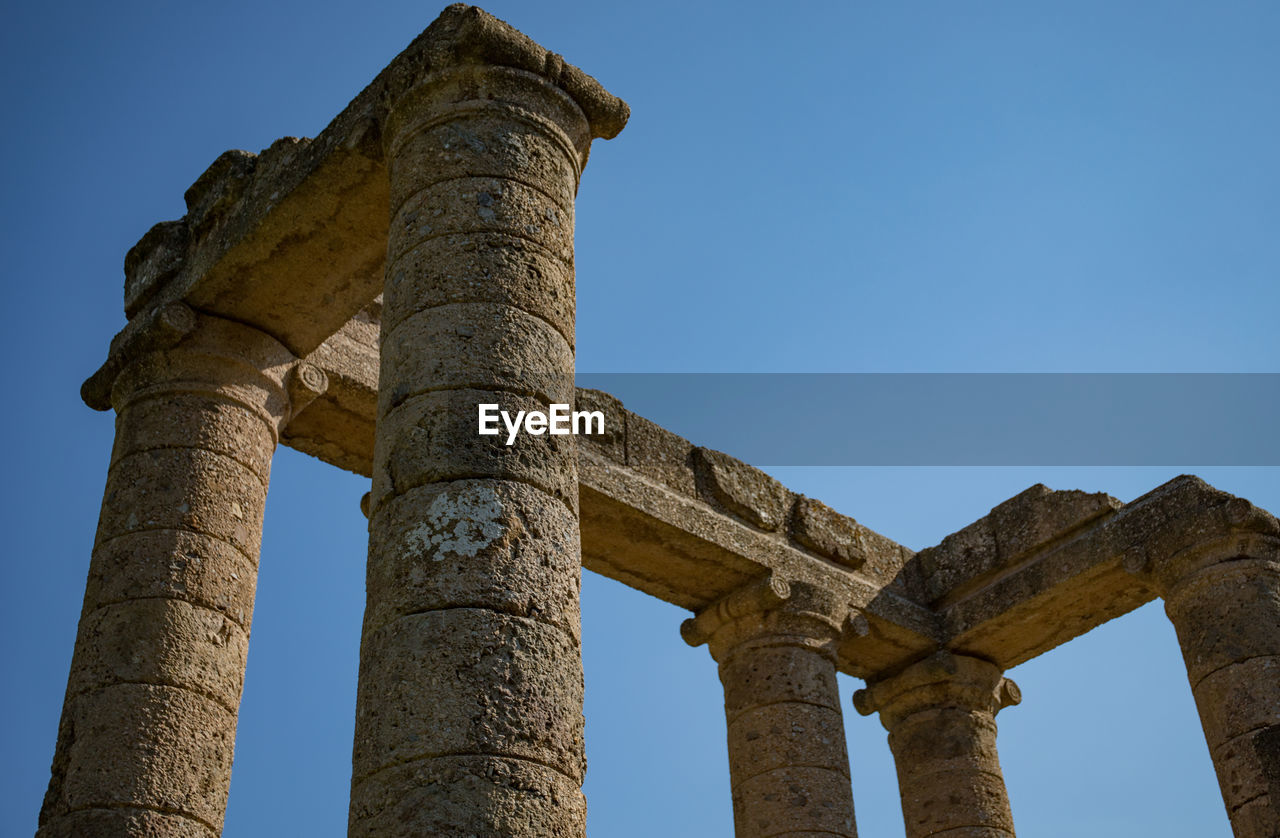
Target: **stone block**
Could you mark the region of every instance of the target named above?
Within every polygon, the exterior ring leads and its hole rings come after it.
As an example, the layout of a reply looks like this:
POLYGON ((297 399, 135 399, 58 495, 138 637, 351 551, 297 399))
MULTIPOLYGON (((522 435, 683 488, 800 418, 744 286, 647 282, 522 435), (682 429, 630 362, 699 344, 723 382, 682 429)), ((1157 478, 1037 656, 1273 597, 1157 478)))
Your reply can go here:
POLYGON ((796 500, 792 523, 792 536, 801 545, 824 557, 831 559, 853 570, 861 568, 867 560, 867 552, 864 542, 864 529, 854 519, 840 514, 819 501, 802 496, 796 500))
POLYGON ((460 303, 423 310, 407 318, 393 331, 382 334, 381 379, 387 384, 379 396, 380 418, 410 397, 433 391, 469 389, 503 391, 526 395, 546 403, 573 403, 574 394, 574 352, 562 336, 546 321, 509 306, 486 303, 460 303))
POLYGON ((462 303, 488 303, 515 308, 546 321, 561 335, 569 346, 573 347, 576 305, 572 264, 567 264, 524 238, 496 233, 466 233, 428 238, 407 250, 386 267, 386 283, 395 296, 411 303, 388 312, 381 325, 389 334, 414 312, 440 306, 462 303))
POLYGON ((375 510, 385 499, 412 489, 441 481, 489 478, 525 482, 543 491, 571 510, 577 508, 576 455, 573 436, 518 433, 510 446, 506 444, 508 433, 500 419, 498 435, 478 434, 478 405, 497 404, 514 418, 518 411, 548 411, 548 404, 537 399, 501 391, 454 389, 426 393, 410 398, 382 418, 374 460, 383 467, 375 474, 371 507, 375 510))
POLYGON ((398 763, 444 754, 481 754, 525 760, 553 767, 564 776, 580 782, 586 770, 583 755, 583 687, 580 667, 546 665, 548 661, 564 662, 581 659, 576 640, 563 631, 539 622, 476 608, 452 608, 402 617, 366 635, 361 652, 358 705, 359 729, 353 756, 353 775, 360 780, 398 763))
POLYGON ((252 619, 257 565, 229 543, 195 533, 172 529, 162 529, 133 533, 107 541, 95 550, 88 576, 85 599, 87 608, 134 599, 161 598, 181 600, 222 613, 248 631, 252 619))
POLYGON ((416 488, 381 505, 371 526, 367 586, 370 595, 365 618, 367 628, 376 629, 401 616, 450 607, 481 607, 554 625, 575 640, 580 632, 579 600, 581 560, 577 520, 564 504, 550 501, 543 492, 523 483, 496 480, 462 480, 416 488))
POLYGON ((120 684, 80 696, 72 701, 73 731, 68 769, 62 788, 64 809, 142 807, 188 816, 221 829, 229 782, 235 735, 235 717, 217 702, 182 688, 141 684, 120 684))
POLYGON ((127 601, 103 606, 81 618, 68 687, 70 694, 78 694, 117 684, 151 684, 181 687, 215 699, 232 714, 239 707, 248 650, 248 632, 221 613, 170 598, 127 601))
POLYGON ((551 768, 526 760, 462 754, 419 760, 395 766, 353 784, 349 838, 416 838, 427 835, 443 838, 475 838, 479 836, 510 836, 514 838, 581 838, 585 833, 586 804, 578 784, 551 768))
POLYGON ((394 263, 409 249, 431 238, 448 235, 501 234, 524 239, 543 249, 546 254, 569 265, 573 265, 574 210, 562 206, 543 191, 510 178, 467 177, 421 187, 404 200, 391 219, 392 233, 388 250, 388 260, 394 263))
POLYGON ((748 779, 732 788, 736 830, 739 835, 758 836, 778 836, 806 831, 853 838, 856 833, 852 816, 851 790, 847 776, 824 769, 799 766, 772 771, 748 779))
POLYGON ((690 498, 700 498, 693 469, 693 445, 681 437, 641 416, 628 411, 626 415, 626 427, 627 465, 644 476, 690 498))
POLYGON ((231 543, 247 557, 256 557, 259 550, 265 488, 260 477, 239 463, 224 456, 197 449, 157 449, 129 456, 116 462, 110 470, 98 529, 98 543, 125 534, 161 529, 174 529, 207 535, 231 543))
POLYGON ((694 452, 694 463, 697 474, 708 495, 733 514, 755 527, 770 532, 778 530, 785 521, 791 500, 789 492, 778 481, 761 471, 720 452, 698 447, 694 452))
POLYGON ((760 706, 782 702, 798 702, 839 711, 839 694, 834 665, 821 653, 813 649, 789 645, 747 647, 732 654, 720 664, 720 678, 724 687, 726 716, 731 723, 743 712, 760 706))

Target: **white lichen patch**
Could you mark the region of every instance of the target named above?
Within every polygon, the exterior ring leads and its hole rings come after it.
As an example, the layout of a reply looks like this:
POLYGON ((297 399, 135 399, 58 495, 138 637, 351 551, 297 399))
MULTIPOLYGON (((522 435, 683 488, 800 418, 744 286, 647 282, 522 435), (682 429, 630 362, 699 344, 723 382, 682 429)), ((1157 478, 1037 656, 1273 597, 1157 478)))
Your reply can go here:
POLYGON ((442 561, 450 554, 461 557, 473 557, 502 536, 505 530, 502 522, 503 506, 494 488, 482 485, 468 487, 457 493, 446 492, 436 497, 427 511, 426 519, 407 532, 406 542, 409 552, 417 558, 429 553, 432 561, 442 561))

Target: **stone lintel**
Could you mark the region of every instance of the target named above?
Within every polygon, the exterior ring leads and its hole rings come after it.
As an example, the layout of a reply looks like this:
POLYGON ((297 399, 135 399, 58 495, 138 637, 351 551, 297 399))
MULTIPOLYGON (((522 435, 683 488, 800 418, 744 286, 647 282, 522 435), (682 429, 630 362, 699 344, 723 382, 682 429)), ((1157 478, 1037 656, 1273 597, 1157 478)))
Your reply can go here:
MULTIPOLYGON (((903 665, 936 647, 942 640, 934 614, 915 600, 910 550, 820 503, 783 489, 788 513, 775 531, 765 531, 750 512, 733 513, 718 500, 699 470, 693 444, 623 408, 616 398, 597 391, 578 389, 577 409, 604 410, 607 430, 603 436, 579 436, 579 494, 584 567, 650 595, 695 612, 761 576, 776 571, 787 579, 833 587, 866 617, 861 632, 846 633, 840 641, 840 670, 859 676, 903 665)), ((376 304, 347 324, 307 359, 328 372, 329 390, 291 422, 282 439, 284 444, 366 477, 371 474, 378 363, 378 310, 376 304)), ((743 487, 773 479, 754 468, 713 451, 715 457, 731 461, 743 487)))
POLYGON ((917 555, 926 598, 936 606, 944 607, 1019 565, 1025 559, 1069 538, 1083 527, 1112 514, 1122 506, 1119 501, 1103 493, 1092 494, 1079 491, 1054 491, 1040 483, 993 508, 989 514, 946 538, 937 546, 923 550, 917 555))
POLYGON ((539 75, 566 93, 584 111, 593 137, 610 138, 626 124, 628 107, 586 74, 483 10, 459 4, 450 6, 394 60, 315 139, 284 137, 258 154, 233 149, 218 157, 186 192, 187 214, 180 220, 161 222, 146 233, 125 259, 125 310, 131 321, 149 309, 182 300, 193 308, 260 328, 301 357, 312 352, 380 294, 388 228, 388 177, 384 160, 383 131, 390 104, 432 72, 448 65, 488 63, 539 75))
MULTIPOLYGON (((1038 485, 995 508, 980 524, 990 534, 971 579, 947 571, 953 582, 940 606, 928 606, 930 585, 938 585, 940 562, 980 528, 970 527, 920 556, 813 500, 785 491, 789 522, 768 532, 778 497, 771 478, 753 468, 692 444, 624 408, 608 395, 580 389, 578 403, 622 418, 608 423, 606 437, 583 437, 579 462, 584 567, 694 612, 768 572, 847 588, 850 603, 864 610, 867 632, 842 637, 839 655, 841 670, 859 677, 893 671, 941 646, 1013 667, 1146 603, 1158 594, 1156 583, 1141 572, 1148 562, 1165 562, 1184 551, 1239 532, 1270 531, 1274 517, 1193 477, 1180 477, 1123 506, 1103 493, 1055 492, 1038 485)), ((289 425, 283 443, 347 469, 368 476, 372 457, 377 353, 377 307, 348 323, 310 358, 329 374, 330 389, 289 425)))
POLYGON ((1223 558, 1240 548, 1240 538, 1253 534, 1269 537, 1280 535, 1275 518, 1241 499, 1217 490, 1195 477, 1182 475, 1110 514, 1102 515, 1025 555, 1016 565, 940 608, 949 649, 986 658, 1007 670, 1146 603, 1164 591, 1163 578, 1178 578, 1186 569, 1223 558))

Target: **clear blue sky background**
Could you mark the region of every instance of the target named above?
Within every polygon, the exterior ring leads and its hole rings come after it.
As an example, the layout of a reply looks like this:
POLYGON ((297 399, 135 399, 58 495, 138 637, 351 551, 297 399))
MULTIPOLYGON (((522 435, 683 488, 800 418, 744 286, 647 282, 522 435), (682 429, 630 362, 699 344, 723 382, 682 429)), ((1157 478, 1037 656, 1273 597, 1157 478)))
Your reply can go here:
MULTIPOLYGON (((493 2, 489 9, 592 73, 633 106, 632 123, 616 141, 595 145, 578 211, 579 369, 591 371, 1279 371, 1280 229, 1280 6, 1270 2, 648 3, 493 2)), ((0 135, 6 378, 3 576, 0 615, 6 682, 0 694, 0 834, 30 836, 46 781, 112 435, 111 417, 85 409, 76 392, 122 323, 122 259, 151 224, 183 214, 182 192, 223 149, 261 149, 281 135, 314 135, 438 12, 426 3, 262 2, 258 3, 8 3, 0 36, 5 130, 0 135)), ((366 483, 285 449, 276 458, 226 836, 344 835, 366 533, 357 505, 366 483)), ((1022 836, 1228 836, 1228 828, 1171 627, 1155 604, 1014 671, 1026 700, 1001 715, 1001 756, 1022 836)), ((731 821, 719 683, 706 650, 685 648, 676 631, 685 613, 588 573, 583 592, 591 831, 594 836, 730 835, 731 821)), ((1139 469, 773 469, 786 482, 916 549, 933 544, 1031 483, 1108 491, 1127 501, 1184 469, 1139 469)), ((895 782, 882 728, 848 708, 855 681, 842 678, 859 825, 863 836, 902 835, 895 782)), ((1278 470, 1191 465, 1212 483, 1280 511, 1278 470)))

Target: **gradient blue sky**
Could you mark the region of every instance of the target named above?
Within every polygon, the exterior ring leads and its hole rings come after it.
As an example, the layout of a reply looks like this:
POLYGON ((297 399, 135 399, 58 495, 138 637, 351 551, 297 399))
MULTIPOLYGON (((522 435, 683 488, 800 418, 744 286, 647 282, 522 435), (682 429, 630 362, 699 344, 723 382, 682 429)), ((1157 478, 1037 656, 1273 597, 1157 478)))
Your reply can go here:
MULTIPOLYGON (((1280 6, 1273 3, 650 3, 496 2, 486 7, 593 74, 632 105, 632 122, 617 140, 595 146, 578 203, 578 365, 584 371, 1005 371, 1278 372, 1280 229, 1280 6)), ((112 434, 111 419, 81 405, 77 391, 120 326, 123 253, 155 222, 183 215, 182 192, 223 149, 259 150, 281 135, 315 135, 439 10, 425 3, 231 2, 216 3, 8 3, 0 43, 6 131, 0 132, 8 409, 0 419, 7 450, 0 627, 6 661, 0 835, 30 835, 45 786, 112 434)), ((284 449, 276 458, 226 836, 344 835, 366 533, 357 505, 366 482, 284 449)), ((1001 755, 1022 836, 1230 835, 1171 628, 1155 604, 1014 671, 1025 702, 1001 714, 1001 755)), ((583 593, 591 834, 597 836, 730 835, 731 821, 719 686, 710 656, 679 641, 680 611, 587 573, 583 593)), ((1032 483, 1107 491, 1127 501, 1189 467, 1218 486, 1280 511, 1280 470, 1169 464, 1169 468, 773 468, 780 479, 916 549, 934 543, 1032 483)), ((847 699, 858 684, 842 677, 859 825, 863 836, 902 835, 892 766, 878 721, 853 715, 847 699)))

